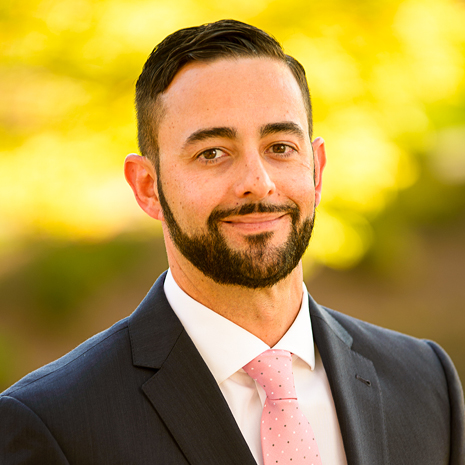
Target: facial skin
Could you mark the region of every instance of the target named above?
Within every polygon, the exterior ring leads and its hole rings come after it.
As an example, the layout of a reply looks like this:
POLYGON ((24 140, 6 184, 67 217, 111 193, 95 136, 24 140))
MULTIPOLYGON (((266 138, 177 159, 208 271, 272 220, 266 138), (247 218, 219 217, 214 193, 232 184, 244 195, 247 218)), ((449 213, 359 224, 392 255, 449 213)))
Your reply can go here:
POLYGON ((126 161, 125 174, 139 204, 149 215, 162 221, 170 267, 177 282, 193 291, 202 285, 225 284, 224 278, 208 277, 208 270, 201 271, 185 257, 176 242, 175 223, 185 236, 195 241, 202 237, 206 244, 202 254, 219 238, 230 252, 245 259, 249 263, 238 268, 244 275, 243 282, 235 283, 245 287, 249 281, 254 289, 261 287, 260 278, 266 278, 261 284, 272 287, 292 279, 294 289, 301 287, 302 277, 299 261, 308 241, 315 207, 319 203, 321 191, 321 176, 325 161, 324 141, 320 138, 311 143, 308 132, 308 123, 300 89, 294 77, 285 64, 269 58, 242 58, 238 59, 221 59, 206 63, 191 63, 183 67, 162 96, 163 110, 158 132, 160 152, 158 174, 150 160, 131 154, 126 161), (283 263, 283 251, 289 267, 282 276, 278 276, 283 263), (268 279, 274 274, 280 278, 278 282, 268 279), (293 236, 293 244, 289 245, 289 238, 293 236))

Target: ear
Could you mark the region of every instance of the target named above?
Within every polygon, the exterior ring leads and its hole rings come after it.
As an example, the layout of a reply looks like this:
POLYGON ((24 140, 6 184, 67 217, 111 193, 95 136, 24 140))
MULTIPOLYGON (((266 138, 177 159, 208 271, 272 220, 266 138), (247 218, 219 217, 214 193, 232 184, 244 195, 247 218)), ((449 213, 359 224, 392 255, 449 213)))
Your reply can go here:
POLYGON ((157 177, 155 169, 151 161, 145 157, 134 154, 130 154, 125 158, 124 169, 125 178, 132 189, 136 200, 140 207, 150 216, 161 221, 163 220, 163 213, 158 198, 157 181, 157 177))
POLYGON ((324 168, 326 164, 326 155, 324 141, 321 137, 317 137, 312 143, 313 151, 314 155, 315 187, 315 207, 319 204, 321 200, 322 180, 322 175, 324 168))

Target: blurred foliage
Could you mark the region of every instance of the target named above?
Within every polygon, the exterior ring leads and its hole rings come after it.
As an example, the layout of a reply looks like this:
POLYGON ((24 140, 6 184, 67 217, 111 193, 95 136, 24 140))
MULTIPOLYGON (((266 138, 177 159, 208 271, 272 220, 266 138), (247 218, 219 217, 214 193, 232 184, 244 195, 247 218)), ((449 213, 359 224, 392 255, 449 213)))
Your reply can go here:
POLYGON ((4 0, 0 5, 0 229, 0 291, 3 300, 0 317, 0 383, 20 360, 10 356, 20 344, 4 327, 76 324, 76 318, 98 289, 130 273, 147 254, 147 241, 159 240, 160 228, 139 210, 121 172, 125 154, 137 151, 133 102, 134 84, 151 49, 175 29, 231 17, 251 23, 271 33, 305 66, 314 104, 315 134, 326 139, 328 162, 314 236, 305 261, 307 272, 320 264, 338 270, 359 267, 387 274, 402 266, 404 256, 414 255, 417 238, 426 230, 456 228, 457 219, 465 216, 465 2, 456 0, 270 0, 219 2, 211 0, 21 0, 4 0), (135 237, 149 238, 138 242, 135 237))

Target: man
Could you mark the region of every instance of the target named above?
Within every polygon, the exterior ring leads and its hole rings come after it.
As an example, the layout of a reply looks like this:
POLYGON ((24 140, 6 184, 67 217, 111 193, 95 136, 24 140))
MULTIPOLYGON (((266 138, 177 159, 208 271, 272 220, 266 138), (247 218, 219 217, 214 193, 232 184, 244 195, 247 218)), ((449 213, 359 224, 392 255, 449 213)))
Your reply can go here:
POLYGON ((311 236, 315 208, 320 200, 325 154, 323 139, 312 140, 311 106, 304 70, 296 60, 284 54, 278 43, 263 31, 237 21, 223 21, 175 32, 153 50, 136 85, 139 140, 142 156, 128 155, 124 172, 142 210, 162 223, 170 270, 161 276, 134 314, 90 339, 64 357, 28 375, 2 394, 0 405, 0 462, 7 464, 267 464, 272 463, 375 464, 465 464, 464 406, 462 390, 452 362, 438 345, 385 330, 316 305, 303 286, 301 258, 311 236))

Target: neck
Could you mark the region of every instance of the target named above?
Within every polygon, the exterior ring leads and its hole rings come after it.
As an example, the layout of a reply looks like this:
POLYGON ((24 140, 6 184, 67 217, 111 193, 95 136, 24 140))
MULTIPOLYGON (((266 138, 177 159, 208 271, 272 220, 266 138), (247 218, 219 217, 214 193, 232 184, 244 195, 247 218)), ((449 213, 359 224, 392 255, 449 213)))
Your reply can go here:
POLYGON ((214 282, 185 260, 177 260, 172 255, 168 254, 170 269, 175 280, 182 290, 195 300, 253 334, 268 345, 272 347, 282 338, 294 321, 300 309, 302 298, 302 284, 303 276, 301 263, 285 278, 272 287, 259 289, 251 289, 240 286, 222 285, 214 282))

